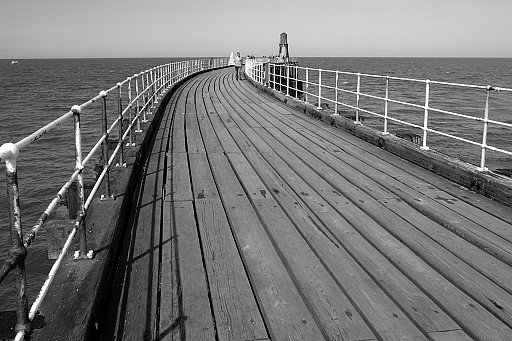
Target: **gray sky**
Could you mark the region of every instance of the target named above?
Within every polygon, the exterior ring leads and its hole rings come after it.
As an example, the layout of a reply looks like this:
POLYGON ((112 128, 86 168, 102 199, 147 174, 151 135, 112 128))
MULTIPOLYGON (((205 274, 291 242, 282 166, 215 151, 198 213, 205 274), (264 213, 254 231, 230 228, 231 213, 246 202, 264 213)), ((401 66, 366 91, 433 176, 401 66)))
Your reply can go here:
POLYGON ((265 55, 278 53, 279 33, 287 32, 291 56, 405 56, 470 57, 512 57, 512 0, 502 0, 278 0, 235 1, 230 0, 0 0, 0 58, 119 57, 172 57, 195 56, 225 56, 238 49, 242 54, 265 55))

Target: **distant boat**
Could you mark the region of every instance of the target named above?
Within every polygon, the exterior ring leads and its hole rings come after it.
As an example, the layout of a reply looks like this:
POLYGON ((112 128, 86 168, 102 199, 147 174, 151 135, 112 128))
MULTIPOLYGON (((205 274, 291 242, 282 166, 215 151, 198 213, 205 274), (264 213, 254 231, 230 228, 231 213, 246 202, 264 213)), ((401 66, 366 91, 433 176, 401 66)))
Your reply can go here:
POLYGON ((19 64, 20 63, 16 60, 12 60, 11 63, 11 65, 15 64, 19 64))

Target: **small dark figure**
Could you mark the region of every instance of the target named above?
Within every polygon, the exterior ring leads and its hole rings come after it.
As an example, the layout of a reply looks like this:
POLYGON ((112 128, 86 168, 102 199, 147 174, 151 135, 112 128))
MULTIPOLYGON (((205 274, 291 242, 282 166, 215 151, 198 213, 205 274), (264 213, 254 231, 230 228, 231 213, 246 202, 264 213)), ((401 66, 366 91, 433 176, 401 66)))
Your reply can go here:
MULTIPOLYGON (((237 52, 237 54, 234 60, 234 64, 236 77, 236 80, 239 80, 239 77, 240 69, 242 65, 242 59, 240 55, 240 52, 237 52)), ((240 78, 241 80, 241 76, 240 74, 240 78)))

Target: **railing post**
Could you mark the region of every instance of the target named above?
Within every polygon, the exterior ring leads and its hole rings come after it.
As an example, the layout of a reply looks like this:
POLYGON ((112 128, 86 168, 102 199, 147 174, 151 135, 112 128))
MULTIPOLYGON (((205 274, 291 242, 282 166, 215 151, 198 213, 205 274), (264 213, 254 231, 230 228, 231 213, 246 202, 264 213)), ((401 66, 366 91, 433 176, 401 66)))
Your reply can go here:
MULTIPOLYGON (((142 132, 141 125, 140 115, 139 100, 139 93, 138 80, 138 76, 136 73, 133 77, 135 78, 136 99, 136 111, 137 124, 137 128, 135 132, 139 133, 142 132)), ((144 116, 144 121, 142 122, 146 122, 144 116)))
POLYGON ((384 128, 383 135, 388 135, 389 133, 387 129, 388 127, 388 114, 389 94, 389 76, 386 76, 386 80, 385 97, 384 119, 384 128))
POLYGON ((170 86, 170 64, 169 62, 166 66, 166 88, 167 90, 170 86))
POLYGON ((160 97, 162 92, 162 68, 163 67, 159 66, 157 68, 157 100, 156 102, 158 103, 160 97))
POLYGON ((286 68, 286 78, 287 82, 286 87, 286 96, 290 96, 289 92, 290 84, 290 73, 289 66, 287 63, 286 68))
POLYGON ((264 79, 265 85, 266 87, 270 87, 270 62, 266 63, 264 63, 264 75, 265 81, 264 79))
POLYGON ((158 79, 157 90, 158 95, 157 98, 159 100, 162 93, 162 77, 163 73, 162 70, 162 66, 159 66, 157 70, 158 74, 157 79, 158 79))
POLYGON ((360 95, 361 75, 359 72, 357 75, 357 81, 356 100, 356 111, 355 124, 360 124, 359 117, 359 113, 360 95))
MULTIPOLYGON (((137 107, 137 115, 140 115, 140 111, 139 94, 140 96, 139 89, 139 77, 138 79, 137 75, 133 75, 135 78, 135 91, 137 95, 137 99, 136 103, 137 107)), ((142 122, 146 123, 148 120, 146 116, 146 109, 145 107, 143 111, 142 109, 142 122)), ((144 77, 142 77, 142 91, 144 91, 144 77)), ((145 94, 145 92, 142 93, 142 98, 144 98, 145 94)), ((140 128, 140 122, 139 124, 139 130, 140 128)))
POLYGON ((76 170, 78 170, 77 183, 78 199, 78 217, 76 223, 77 231, 80 235, 80 250, 75 252, 75 259, 93 258, 93 253, 87 251, 87 233, 85 223, 85 196, 83 184, 83 172, 82 155, 81 132, 81 124, 80 120, 81 108, 79 105, 74 105, 71 109, 74 115, 75 134, 76 156, 76 170))
MULTIPOLYGON (((103 166, 106 171, 106 181, 104 186, 107 199, 108 198, 112 198, 111 192, 110 179, 110 171, 108 161, 109 163, 108 148, 108 144, 107 140, 109 136, 108 131, 107 112, 107 108, 106 99, 107 95, 106 91, 101 91, 100 94, 102 97, 102 131, 105 138, 102 144, 102 152, 103 166)), ((101 195, 101 200, 105 200, 105 195, 101 195)))
POLYGON ((118 142, 120 146, 120 150, 119 163, 115 166, 120 166, 125 167, 126 165, 124 162, 124 152, 123 133, 124 135, 123 126, 123 120, 122 99, 122 85, 121 83, 117 83, 118 91, 118 106, 119 128, 119 133, 118 142))
POLYGON ((150 103, 151 99, 149 94, 150 88, 150 71, 146 70, 145 72, 146 80, 146 89, 145 93, 146 93, 145 101, 146 107, 146 111, 148 115, 151 114, 150 106, 152 105, 150 103))
POLYGON ((132 112, 132 95, 131 82, 131 78, 129 77, 127 78, 128 84, 128 102, 129 122, 128 126, 129 132, 129 141, 126 146, 135 146, 135 144, 133 141, 132 132, 132 128, 131 126, 133 117, 132 112))
POLYGON ((7 143, 0 147, 1 154, 5 155, 4 159, 6 167, 7 195, 10 224, 11 247, 9 251, 9 255, 13 261, 12 268, 15 268, 15 274, 17 278, 14 285, 17 295, 17 315, 16 332, 22 332, 26 333, 30 332, 30 321, 28 315, 28 300, 26 294, 26 281, 25 262, 27 251, 24 245, 21 218, 21 213, 19 197, 19 192, 16 163, 19 152, 18 148, 15 144, 7 143))
POLYGON ((147 99, 147 94, 145 82, 145 77, 146 73, 145 72, 141 74, 141 78, 142 94, 142 102, 144 107, 143 114, 144 122, 147 121, 147 105, 146 107, 147 99))
POLYGON ((305 79, 306 83, 305 88, 305 103, 309 103, 308 100, 308 95, 309 79, 309 68, 306 68, 306 72, 305 79))
POLYGON ((426 82, 425 106, 424 110, 424 114, 423 135, 423 143, 421 148, 420 149, 424 150, 428 150, 429 148, 427 145, 426 141, 427 139, 428 119, 429 98, 429 96, 430 80, 427 79, 426 82))
POLYGON ((334 115, 338 115, 338 88, 339 76, 339 72, 340 71, 336 70, 335 79, 335 102, 334 115))
POLYGON ((480 167, 477 169, 480 171, 486 171, 487 169, 485 166, 486 151, 487 145, 486 141, 487 141, 488 124, 489 120, 489 107, 490 93, 493 89, 489 84, 486 89, 486 101, 485 105, 484 118, 483 123, 484 121, 483 132, 481 150, 481 160, 480 167))
POLYGON ((295 97, 297 100, 299 96, 298 81, 298 69, 296 64, 294 67, 294 74, 295 88, 294 86, 295 93, 295 97))
POLYGON ((273 90, 276 90, 276 78, 277 74, 276 70, 276 66, 275 64, 271 65, 273 66, 273 90))
POLYGON ((321 79, 322 71, 323 70, 319 69, 319 74, 318 79, 319 77, 318 84, 318 104, 317 109, 322 109, 321 104, 321 93, 322 83, 321 79))
POLYGON ((154 73, 155 71, 153 67, 151 70, 150 68, 150 73, 151 91, 151 96, 150 98, 151 108, 154 108, 155 98, 155 77, 154 73))

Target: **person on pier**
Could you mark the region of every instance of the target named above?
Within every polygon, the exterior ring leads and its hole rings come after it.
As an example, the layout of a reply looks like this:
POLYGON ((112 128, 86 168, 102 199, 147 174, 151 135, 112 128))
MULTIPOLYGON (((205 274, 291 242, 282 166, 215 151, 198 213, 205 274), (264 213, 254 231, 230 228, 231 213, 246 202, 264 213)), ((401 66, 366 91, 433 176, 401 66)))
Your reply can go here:
POLYGON ((240 52, 237 52, 236 56, 234 60, 234 65, 235 69, 236 79, 238 81, 240 76, 240 78, 241 80, 240 69, 242 65, 242 59, 240 55, 240 52))

